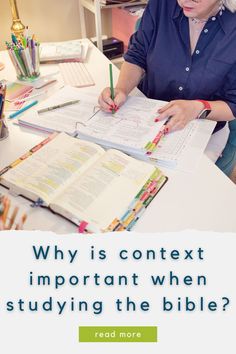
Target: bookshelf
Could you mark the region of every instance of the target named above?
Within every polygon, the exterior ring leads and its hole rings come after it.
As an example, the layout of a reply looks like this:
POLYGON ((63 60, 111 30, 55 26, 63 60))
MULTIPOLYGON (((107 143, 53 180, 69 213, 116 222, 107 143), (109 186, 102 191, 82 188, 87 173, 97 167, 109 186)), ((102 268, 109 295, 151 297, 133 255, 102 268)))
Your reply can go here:
POLYGON ((147 3, 147 0, 135 1, 130 1, 122 3, 112 4, 106 5, 99 1, 101 0, 79 0, 80 21, 82 37, 87 38, 86 24, 85 17, 85 8, 94 14, 95 22, 96 35, 97 41, 97 46, 100 51, 102 51, 103 50, 102 45, 102 30, 101 11, 105 9, 110 9, 116 7, 123 8, 129 6, 142 5, 147 3))

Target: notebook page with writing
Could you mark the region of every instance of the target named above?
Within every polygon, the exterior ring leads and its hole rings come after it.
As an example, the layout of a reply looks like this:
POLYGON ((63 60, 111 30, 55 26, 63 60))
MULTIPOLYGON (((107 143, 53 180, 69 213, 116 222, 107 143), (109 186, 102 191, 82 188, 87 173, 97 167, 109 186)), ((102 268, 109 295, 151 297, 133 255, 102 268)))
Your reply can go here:
POLYGON ((48 107, 68 101, 80 99, 79 103, 75 105, 71 105, 55 110, 46 112, 42 114, 38 114, 36 110, 26 114, 18 119, 19 124, 48 131, 63 131, 72 134, 78 133, 79 137, 99 143, 106 146, 117 148, 129 153, 137 153, 143 155, 146 153, 145 146, 148 142, 153 140, 165 121, 155 123, 155 119, 157 115, 157 110, 166 103, 164 102, 138 97, 129 97, 126 103, 114 114, 102 112, 97 105, 98 94, 85 93, 76 88, 67 86, 57 92, 52 96, 38 105, 37 109, 48 107))
POLYGON ((157 110, 165 104, 164 102, 141 97, 128 97, 127 101, 118 111, 113 114, 107 113, 100 110, 97 114, 92 117, 85 125, 81 125, 78 132, 79 137, 91 140, 111 148, 113 147, 138 156, 144 156, 146 153, 145 147, 148 142, 153 140, 164 124, 164 120, 159 122, 155 122, 155 119, 158 115, 157 110))
POLYGON ((158 115, 157 110, 167 102, 140 97, 129 97, 124 105, 114 114, 103 112, 97 106, 97 100, 98 94, 85 93, 76 88, 70 87, 65 87, 41 104, 38 108, 50 106, 72 100, 79 99, 80 103, 42 114, 37 114, 37 111, 31 112, 19 118, 19 123, 23 125, 51 131, 64 131, 78 137, 101 145, 107 148, 113 148, 118 149, 140 159, 152 160, 159 165, 179 169, 185 171, 193 171, 196 167, 196 163, 201 157, 214 129, 215 123, 208 120, 195 120, 191 122, 182 130, 167 134, 158 146, 154 145, 151 154, 147 154, 148 147, 153 144, 164 124, 164 120, 155 123, 155 119, 158 115))

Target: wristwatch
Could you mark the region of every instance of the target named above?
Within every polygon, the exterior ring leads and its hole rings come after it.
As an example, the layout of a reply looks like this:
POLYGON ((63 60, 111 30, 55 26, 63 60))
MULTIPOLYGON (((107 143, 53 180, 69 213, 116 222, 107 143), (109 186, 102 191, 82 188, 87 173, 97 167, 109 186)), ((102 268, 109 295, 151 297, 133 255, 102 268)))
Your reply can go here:
POLYGON ((205 119, 210 113, 212 109, 211 110, 211 106, 209 102, 204 100, 196 100, 200 102, 204 105, 204 107, 202 111, 201 111, 197 117, 197 119, 205 119))

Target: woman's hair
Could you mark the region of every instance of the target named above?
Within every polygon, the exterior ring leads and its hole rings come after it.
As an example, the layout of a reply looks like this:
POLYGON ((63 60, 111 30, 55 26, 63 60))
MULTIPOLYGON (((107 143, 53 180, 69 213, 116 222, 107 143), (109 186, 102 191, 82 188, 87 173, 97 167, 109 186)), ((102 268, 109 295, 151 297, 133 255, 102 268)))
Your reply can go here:
POLYGON ((235 12, 236 10, 236 0, 223 0, 223 4, 224 4, 226 8, 232 12, 235 12))

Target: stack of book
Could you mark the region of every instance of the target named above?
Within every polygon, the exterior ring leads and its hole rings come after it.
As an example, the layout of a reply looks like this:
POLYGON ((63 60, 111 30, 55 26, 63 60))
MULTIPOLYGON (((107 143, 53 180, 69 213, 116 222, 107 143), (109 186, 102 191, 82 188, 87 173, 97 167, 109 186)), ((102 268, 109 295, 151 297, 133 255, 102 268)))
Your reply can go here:
POLYGON ((62 62, 77 61, 81 62, 85 61, 88 50, 88 44, 83 41, 79 40, 70 40, 72 41, 56 42, 49 42, 41 44, 40 57, 40 63, 57 63, 62 62))

